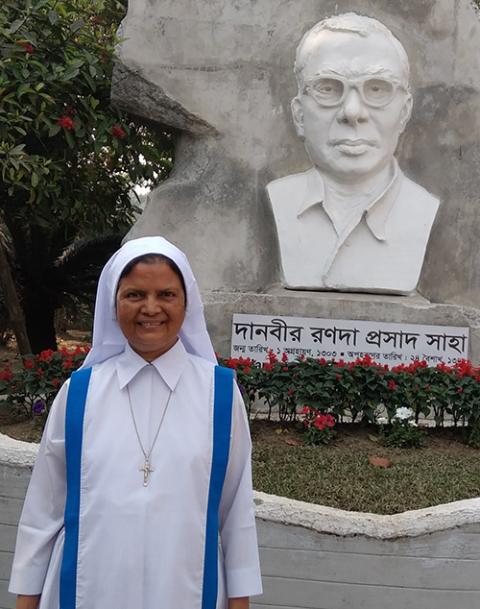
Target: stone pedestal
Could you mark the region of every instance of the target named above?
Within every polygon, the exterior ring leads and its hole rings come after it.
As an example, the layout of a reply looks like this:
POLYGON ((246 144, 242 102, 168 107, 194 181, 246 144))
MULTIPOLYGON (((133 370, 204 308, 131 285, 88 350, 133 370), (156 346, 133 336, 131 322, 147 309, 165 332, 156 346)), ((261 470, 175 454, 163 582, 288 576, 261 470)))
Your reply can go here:
POLYGON ((237 313, 353 320, 371 320, 383 322, 448 326, 462 326, 470 328, 470 357, 476 364, 480 364, 480 310, 472 307, 447 304, 435 304, 418 295, 408 296, 400 296, 296 291, 273 287, 264 293, 244 292, 208 291, 203 293, 207 322, 215 349, 223 356, 230 354, 232 316, 237 313))

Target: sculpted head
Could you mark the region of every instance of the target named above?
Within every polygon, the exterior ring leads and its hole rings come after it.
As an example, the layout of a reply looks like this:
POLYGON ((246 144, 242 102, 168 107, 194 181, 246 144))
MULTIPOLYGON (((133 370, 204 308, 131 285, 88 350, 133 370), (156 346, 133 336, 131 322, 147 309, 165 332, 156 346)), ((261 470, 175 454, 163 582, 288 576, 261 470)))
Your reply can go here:
POLYGON ((380 21, 352 13, 326 18, 318 23, 304 35, 297 49, 295 67, 298 90, 297 96, 292 100, 292 113, 298 135, 302 138, 311 161, 322 172, 339 180, 352 181, 376 174, 391 162, 400 136, 411 116, 412 98, 409 86, 409 66, 407 54, 399 40, 380 21))

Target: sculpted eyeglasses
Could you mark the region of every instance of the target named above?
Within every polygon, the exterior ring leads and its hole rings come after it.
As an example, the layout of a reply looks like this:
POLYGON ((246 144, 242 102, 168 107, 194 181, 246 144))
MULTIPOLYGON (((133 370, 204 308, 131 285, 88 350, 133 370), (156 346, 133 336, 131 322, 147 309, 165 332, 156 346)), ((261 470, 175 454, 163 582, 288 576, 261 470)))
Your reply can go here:
POLYGON ((398 82, 388 79, 368 76, 356 79, 348 79, 337 76, 324 76, 317 77, 306 82, 303 91, 315 100, 317 104, 323 107, 333 107, 340 106, 344 101, 349 91, 353 88, 357 90, 361 98, 366 105, 375 108, 381 108, 387 106, 393 99, 398 89, 407 90, 404 86, 398 82))

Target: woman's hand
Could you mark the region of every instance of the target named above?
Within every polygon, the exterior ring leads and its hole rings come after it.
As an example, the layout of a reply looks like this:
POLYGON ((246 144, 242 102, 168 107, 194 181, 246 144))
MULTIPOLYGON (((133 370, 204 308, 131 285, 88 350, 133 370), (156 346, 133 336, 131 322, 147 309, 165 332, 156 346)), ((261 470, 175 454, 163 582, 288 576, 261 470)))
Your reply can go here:
POLYGON ((40 595, 18 595, 17 597, 15 609, 37 609, 40 599, 40 595))
POLYGON ((249 597, 244 597, 240 598, 230 598, 228 601, 228 609, 249 609, 249 597))

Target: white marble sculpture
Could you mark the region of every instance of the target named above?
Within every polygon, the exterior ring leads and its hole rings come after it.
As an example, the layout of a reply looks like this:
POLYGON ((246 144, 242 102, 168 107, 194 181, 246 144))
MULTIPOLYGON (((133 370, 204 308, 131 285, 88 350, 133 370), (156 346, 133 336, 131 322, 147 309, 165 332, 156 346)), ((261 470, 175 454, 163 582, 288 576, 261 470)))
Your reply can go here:
POLYGON ((431 229, 440 201, 403 174, 394 157, 399 137, 411 116, 412 98, 409 86, 409 62, 403 46, 386 27, 375 19, 348 13, 323 20, 306 33, 298 46, 295 65, 298 93, 292 102, 292 115, 297 132, 314 167, 306 171, 274 180, 267 187, 277 229, 284 283, 287 288, 356 291, 407 294, 416 290, 431 229))

